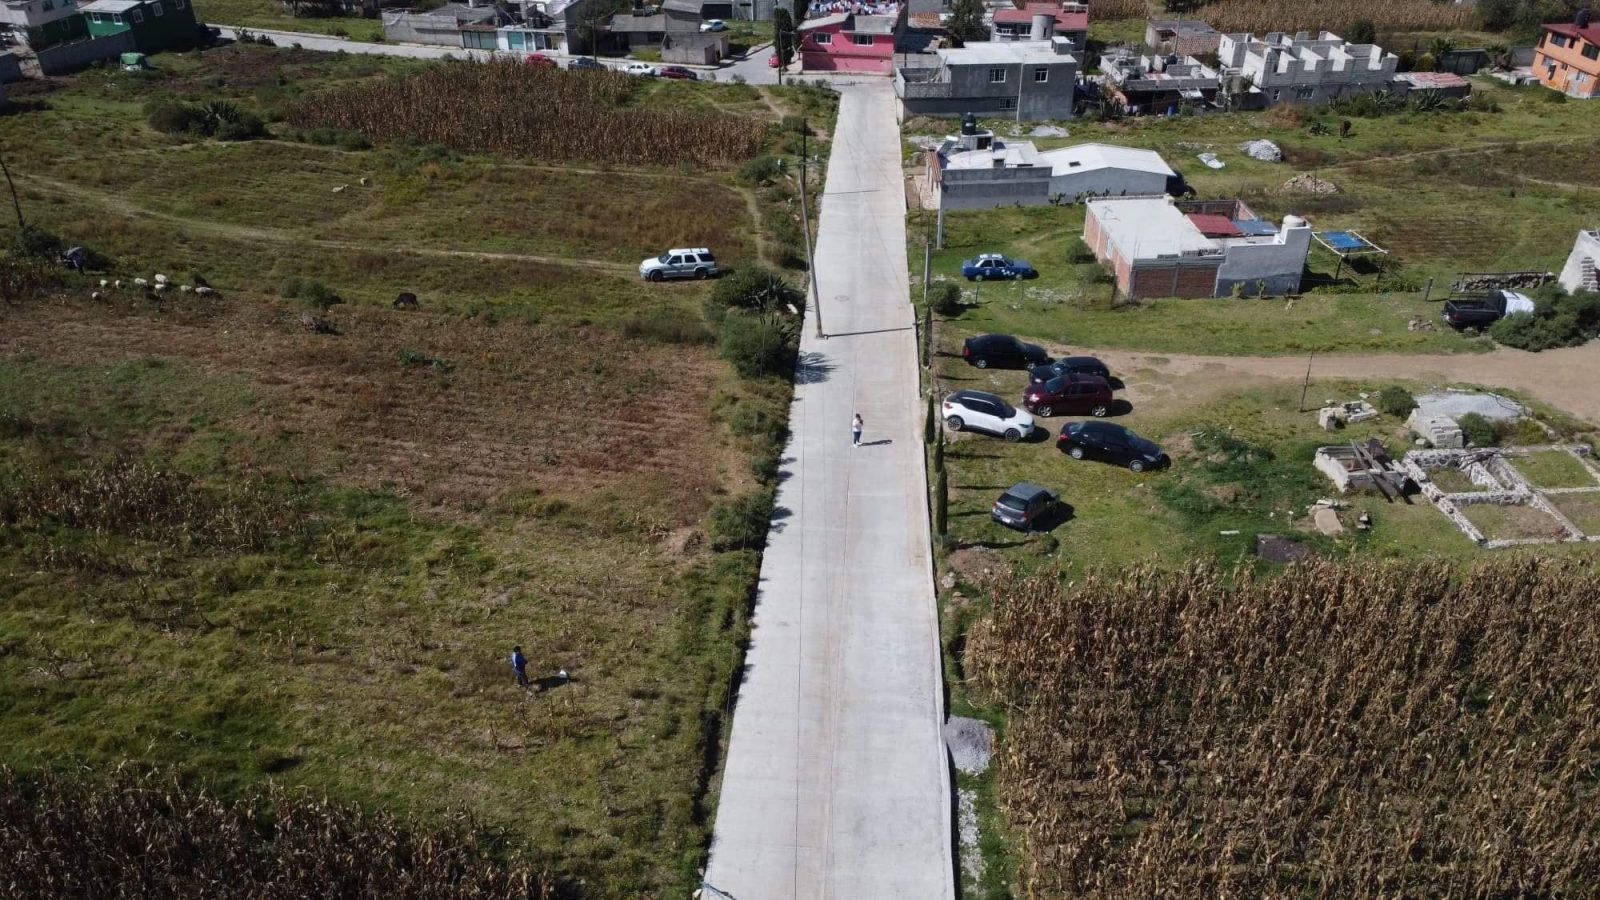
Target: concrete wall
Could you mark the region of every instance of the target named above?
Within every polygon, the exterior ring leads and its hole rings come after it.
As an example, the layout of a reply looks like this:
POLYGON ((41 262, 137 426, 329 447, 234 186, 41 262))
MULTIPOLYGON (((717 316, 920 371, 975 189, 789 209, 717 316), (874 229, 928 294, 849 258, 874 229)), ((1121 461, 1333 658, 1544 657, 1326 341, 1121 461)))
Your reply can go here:
POLYGON ((1296 39, 1292 45, 1283 46, 1284 35, 1269 34, 1264 44, 1245 34, 1223 35, 1219 43, 1219 57, 1223 66, 1251 78, 1270 104, 1320 104, 1347 95, 1384 89, 1395 73, 1398 58, 1371 45, 1348 44, 1336 39, 1296 39))
POLYGON ((1077 202, 1085 195, 1114 196, 1148 194, 1164 194, 1167 186, 1167 175, 1125 169, 1105 168, 1079 172, 1069 172, 1051 177, 1049 191, 1052 196, 1062 196, 1077 202))
POLYGON ((1595 267, 1600 266, 1600 230, 1580 232, 1570 255, 1561 272, 1559 280, 1561 285, 1570 292, 1576 292, 1582 290, 1597 290, 1594 280, 1595 267))
POLYGON ((0 84, 20 80, 23 76, 19 59, 14 53, 0 53, 0 84))
POLYGON ((1267 295, 1298 293, 1311 239, 1311 228, 1307 225, 1280 228, 1281 243, 1233 244, 1227 247, 1225 260, 1217 274, 1216 296, 1229 296, 1237 284, 1245 297, 1258 294, 1258 282, 1264 282, 1267 295))
POLYGON ((958 169, 945 171, 940 181, 940 207, 946 209, 982 209, 1014 205, 1041 205, 1049 202, 1049 168, 1045 167, 1026 168, 958 169))
POLYGON ((384 13, 382 18, 385 38, 390 41, 456 47, 463 47, 459 25, 454 19, 426 14, 399 11, 384 13))
POLYGON ((1020 120, 1065 119, 1072 116, 1076 76, 1076 63, 1068 57, 1060 61, 1042 65, 1030 63, 1001 65, 981 64, 950 65, 951 97, 978 100, 986 98, 1013 98, 1017 100, 1017 109, 1011 114, 1020 120), (989 70, 993 68, 1005 68, 1006 80, 1002 85, 989 82, 989 70), (1033 73, 1039 69, 1046 69, 1048 78, 1046 82, 1035 82, 1033 73))
POLYGON ((124 31, 99 38, 54 46, 38 52, 38 62, 41 74, 49 76, 68 74, 98 61, 118 58, 123 52, 135 52, 137 43, 132 32, 124 31))

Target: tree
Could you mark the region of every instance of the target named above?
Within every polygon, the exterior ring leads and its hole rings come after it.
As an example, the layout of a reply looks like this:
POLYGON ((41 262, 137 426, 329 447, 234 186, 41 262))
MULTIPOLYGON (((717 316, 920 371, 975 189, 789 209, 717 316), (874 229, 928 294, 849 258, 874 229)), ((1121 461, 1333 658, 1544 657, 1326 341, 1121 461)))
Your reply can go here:
POLYGON ((947 520, 948 492, 947 476, 945 470, 941 469, 937 472, 935 495, 935 531, 938 536, 942 537, 948 534, 947 520))
POLYGON ((971 40, 980 40, 988 36, 984 23, 985 7, 982 0, 956 0, 946 29, 953 38, 962 43, 971 40))
POLYGON ((1376 28, 1372 21, 1364 19, 1354 21, 1345 32, 1343 36, 1349 43, 1358 44, 1372 44, 1376 42, 1376 28))
POLYGON ((1478 0, 1476 10, 1485 29, 1491 31, 1503 31, 1515 24, 1518 11, 1518 0, 1478 0))
POLYGON ((775 10, 773 15, 774 33, 774 45, 779 59, 780 67, 787 67, 793 59, 795 31, 795 25, 790 10, 780 7, 775 10))
POLYGON ((793 23, 796 28, 805 21, 808 13, 809 0, 792 0, 792 4, 791 11, 793 23))

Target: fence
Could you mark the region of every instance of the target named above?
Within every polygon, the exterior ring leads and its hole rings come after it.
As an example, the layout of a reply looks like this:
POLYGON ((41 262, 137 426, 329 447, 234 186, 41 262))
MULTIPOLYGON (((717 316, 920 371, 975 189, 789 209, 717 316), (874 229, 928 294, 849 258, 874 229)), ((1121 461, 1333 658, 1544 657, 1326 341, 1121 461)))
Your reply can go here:
POLYGON ((37 59, 40 73, 47 76, 67 74, 99 61, 118 58, 122 53, 136 51, 134 35, 130 30, 97 38, 53 46, 37 52, 37 59))

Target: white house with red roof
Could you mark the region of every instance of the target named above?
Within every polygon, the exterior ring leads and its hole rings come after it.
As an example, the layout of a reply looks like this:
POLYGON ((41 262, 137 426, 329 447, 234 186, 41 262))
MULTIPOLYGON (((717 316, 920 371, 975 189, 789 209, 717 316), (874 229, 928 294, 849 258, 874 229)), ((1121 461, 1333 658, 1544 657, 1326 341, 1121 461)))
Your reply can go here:
POLYGON ((1055 37, 1064 37, 1071 41, 1073 53, 1082 53, 1086 47, 1089 13, 1087 4, 1079 2, 1031 2, 1020 8, 1009 6, 995 10, 991 25, 991 40, 996 42, 1013 41, 1048 41, 1055 37))

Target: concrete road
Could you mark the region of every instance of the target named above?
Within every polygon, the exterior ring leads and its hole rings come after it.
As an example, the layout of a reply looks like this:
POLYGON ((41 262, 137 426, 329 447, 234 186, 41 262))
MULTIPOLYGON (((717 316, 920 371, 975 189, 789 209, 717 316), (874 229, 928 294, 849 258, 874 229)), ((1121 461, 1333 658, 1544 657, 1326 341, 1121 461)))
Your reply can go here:
POLYGON ((708 885, 738 900, 823 898, 939 900, 954 897, 950 783, 940 728, 944 714, 935 598, 930 559, 914 315, 909 305, 899 135, 890 83, 884 79, 843 88, 816 248, 823 323, 831 338, 817 338, 815 308, 808 318, 790 423, 792 435, 763 566, 744 681, 739 692, 706 878, 708 885), (864 446, 853 449, 848 428, 855 412, 865 417, 864 446))

